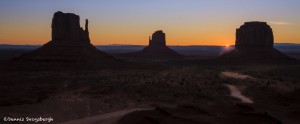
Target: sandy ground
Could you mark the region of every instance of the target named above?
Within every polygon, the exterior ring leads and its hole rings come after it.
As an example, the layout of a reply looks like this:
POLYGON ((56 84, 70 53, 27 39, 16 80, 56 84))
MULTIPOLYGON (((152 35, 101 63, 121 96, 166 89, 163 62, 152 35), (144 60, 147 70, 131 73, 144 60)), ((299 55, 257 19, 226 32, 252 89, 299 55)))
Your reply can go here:
POLYGON ((254 103, 253 100, 252 100, 246 96, 244 96, 241 92, 236 86, 232 85, 226 85, 229 89, 231 93, 231 96, 236 98, 240 99, 242 103, 250 103, 250 104, 254 103))
MULTIPOLYGON (((255 102, 254 101, 248 97, 243 95, 241 91, 241 89, 234 85, 226 84, 223 85, 227 86, 230 91, 231 96, 236 98, 240 99, 242 103, 247 103, 251 104, 255 102)), ((226 71, 225 71, 221 73, 222 76, 232 78, 244 80, 247 79, 255 79, 254 77, 247 75, 234 72, 226 71)), ((245 87, 241 88, 244 90, 245 90, 245 87)))
POLYGON ((118 120, 119 119, 123 116, 130 113, 143 110, 151 110, 154 108, 134 108, 132 109, 128 109, 114 112, 101 115, 89 117, 81 119, 69 121, 67 122, 63 122, 59 124, 116 124, 118 120))
POLYGON ((251 76, 238 73, 235 72, 225 71, 220 74, 223 76, 232 78, 241 79, 255 79, 255 78, 251 76))
MULTIPOLYGON (((152 69, 120 70, 72 71, 49 71, 27 72, 2 72, 0 75, 0 94, 1 100, 0 117, 8 116, 13 117, 37 117, 41 116, 55 118, 53 123, 96 124, 114 124, 121 118, 133 119, 147 113, 139 110, 146 110, 154 114, 150 114, 151 118, 168 121, 173 119, 184 124, 183 120, 195 120, 199 123, 218 124, 223 121, 226 124, 248 124, 247 120, 253 124, 257 123, 276 124, 281 121, 284 124, 299 124, 300 112, 300 101, 298 96, 300 92, 299 77, 300 66, 296 65, 268 66, 264 65, 258 66, 206 66, 199 65, 195 66, 180 66, 152 69), (160 107, 163 105, 172 105, 172 108, 164 107, 160 107), (148 110, 148 106, 156 108, 154 110, 148 110), (161 116, 156 118, 156 114, 161 116)), ((132 124, 123 122, 117 124, 132 124)))

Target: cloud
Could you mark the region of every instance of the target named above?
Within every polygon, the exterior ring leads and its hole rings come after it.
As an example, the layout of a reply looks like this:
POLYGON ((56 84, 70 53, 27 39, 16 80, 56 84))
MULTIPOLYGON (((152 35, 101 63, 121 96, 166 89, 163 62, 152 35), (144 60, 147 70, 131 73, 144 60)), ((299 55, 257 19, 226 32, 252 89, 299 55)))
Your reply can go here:
POLYGON ((289 25, 291 23, 285 22, 281 22, 272 21, 268 22, 268 23, 276 25, 289 25))

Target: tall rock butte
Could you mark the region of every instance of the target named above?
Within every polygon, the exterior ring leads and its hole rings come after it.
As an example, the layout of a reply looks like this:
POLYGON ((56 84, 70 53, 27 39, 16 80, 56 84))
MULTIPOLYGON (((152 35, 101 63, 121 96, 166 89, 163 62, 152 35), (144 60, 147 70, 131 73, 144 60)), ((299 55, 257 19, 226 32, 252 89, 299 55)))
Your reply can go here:
POLYGON ((161 30, 156 31, 154 34, 153 32, 152 39, 151 38, 150 36, 149 38, 149 47, 165 47, 166 45, 166 37, 165 33, 161 30))
POLYGON ((113 60, 113 57, 99 50, 94 46, 90 42, 88 27, 88 20, 85 21, 85 29, 80 27, 80 18, 78 15, 71 13, 64 13, 59 11, 54 14, 52 21, 52 40, 45 44, 41 47, 29 53, 23 55, 15 59, 21 61, 41 62, 52 63, 71 63, 92 62, 96 62, 100 61, 102 62, 106 60, 113 60))
POLYGON ((130 57, 147 58, 162 59, 170 59, 181 58, 184 56, 171 49, 166 45, 166 35, 162 30, 158 30, 152 34, 152 38, 150 35, 149 40, 149 45, 145 47, 142 51, 138 52, 132 53, 129 54, 130 57))
POLYGON ((86 18, 85 30, 83 30, 80 26, 80 18, 79 16, 72 13, 64 13, 59 11, 55 13, 53 18, 52 21, 52 40, 65 41, 73 41, 82 42, 82 41, 86 42, 90 42, 89 36, 88 25, 88 21, 86 18))
POLYGON ((274 45, 274 39, 273 32, 270 26, 265 22, 245 22, 240 28, 236 30, 236 41, 235 45, 237 49, 241 50, 246 49, 262 48, 263 49, 272 49, 274 45))
POLYGON ((240 26, 240 28, 236 30, 236 38, 235 49, 226 53, 220 57, 218 59, 227 63, 247 63, 251 62, 260 63, 277 63, 288 62, 292 60, 294 60, 293 59, 282 53, 274 48, 273 49, 274 43, 274 38, 272 28, 265 22, 260 22, 254 21, 256 22, 245 22, 244 25, 240 26))

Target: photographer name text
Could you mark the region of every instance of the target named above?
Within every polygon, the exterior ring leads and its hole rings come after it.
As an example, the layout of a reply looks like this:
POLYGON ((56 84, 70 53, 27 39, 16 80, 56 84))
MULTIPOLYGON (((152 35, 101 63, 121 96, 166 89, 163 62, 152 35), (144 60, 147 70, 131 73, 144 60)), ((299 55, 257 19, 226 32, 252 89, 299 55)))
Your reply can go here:
POLYGON ((3 120, 5 122, 37 122, 35 123, 42 122, 49 122, 49 123, 54 121, 55 120, 51 117, 4 117, 3 120))

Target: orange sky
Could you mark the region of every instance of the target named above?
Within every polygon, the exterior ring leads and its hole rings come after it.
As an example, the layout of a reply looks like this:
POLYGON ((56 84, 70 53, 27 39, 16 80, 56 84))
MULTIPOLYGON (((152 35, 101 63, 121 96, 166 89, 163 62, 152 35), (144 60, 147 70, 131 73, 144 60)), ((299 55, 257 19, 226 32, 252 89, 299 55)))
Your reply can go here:
POLYGON ((234 0, 227 2, 219 0, 206 0, 200 1, 192 0, 189 2, 177 0, 173 2, 169 0, 158 2, 130 0, 125 2, 99 1, 92 0, 89 2, 84 2, 81 0, 74 0, 70 5, 70 0, 66 0, 61 2, 53 1, 40 2, 36 0, 21 1, 11 0, 4 0, 0 2, 0 44, 43 44, 51 40, 51 20, 54 12, 60 10, 64 12, 73 12, 81 16, 81 22, 83 23, 84 19, 88 18, 90 23, 89 25, 91 42, 96 45, 117 44, 127 44, 144 45, 148 44, 148 38, 155 30, 163 30, 166 34, 168 45, 221 45, 234 44, 235 40, 235 30, 246 21, 267 21, 273 30, 275 38, 275 42, 296 43, 300 43, 300 23, 299 6, 300 2, 295 0, 279 1, 281 0, 272 0, 272 4, 269 0, 262 1, 254 0, 250 2, 234 0))
MULTIPOLYGON (((90 24, 90 36, 93 44, 97 45, 116 44, 127 44, 144 45, 148 44, 148 38, 154 31, 162 29, 166 33, 167 43, 169 45, 219 45, 234 44, 235 40, 235 29, 240 25, 229 25, 222 28, 214 27, 200 28, 204 25, 199 25, 199 28, 189 28, 179 27, 181 26, 175 28, 171 27, 156 28, 148 27, 125 28, 112 27, 108 27, 104 25, 97 25, 93 27, 93 24, 90 24)), ((18 28, 4 28, 8 30, 1 31, 0 35, 1 39, 0 44, 43 44, 51 40, 51 29, 50 24, 41 24, 31 28, 25 26, 19 25, 18 28)), ((297 34, 297 30, 295 27, 286 25, 272 25, 276 43, 277 42, 290 42, 299 43, 300 38, 297 34)))

